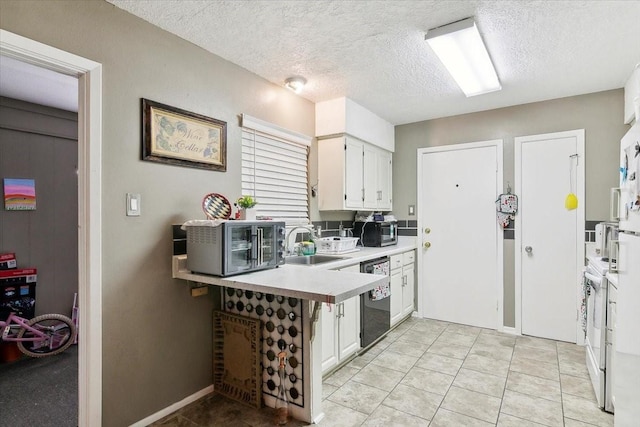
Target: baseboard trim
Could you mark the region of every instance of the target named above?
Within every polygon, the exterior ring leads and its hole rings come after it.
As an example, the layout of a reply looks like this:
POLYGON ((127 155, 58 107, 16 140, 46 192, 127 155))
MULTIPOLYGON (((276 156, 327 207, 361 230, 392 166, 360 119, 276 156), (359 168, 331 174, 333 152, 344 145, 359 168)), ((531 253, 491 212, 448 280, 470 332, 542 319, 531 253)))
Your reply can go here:
POLYGON ((213 384, 203 389, 155 413, 131 425, 130 427, 144 427, 149 425, 154 422, 159 420, 168 415, 207 395, 213 392, 213 384))

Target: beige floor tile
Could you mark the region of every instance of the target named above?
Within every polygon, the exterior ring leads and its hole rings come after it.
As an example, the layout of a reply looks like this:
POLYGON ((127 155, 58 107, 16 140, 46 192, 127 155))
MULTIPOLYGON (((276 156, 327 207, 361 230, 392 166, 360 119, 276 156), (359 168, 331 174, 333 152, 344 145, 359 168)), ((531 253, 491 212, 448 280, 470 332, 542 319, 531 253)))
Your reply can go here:
POLYGON ((407 386, 400 384, 391 392, 383 402, 384 406, 391 407, 399 411, 428 420, 432 418, 439 406, 442 400, 442 396, 437 394, 407 386))
POLYGON ((452 386, 442 402, 441 407, 445 409, 485 421, 493 423, 496 423, 500 409, 501 399, 484 394, 452 386))
POLYGON ((513 356, 516 357, 520 357, 530 359, 547 363, 551 363, 558 364, 558 356, 557 352, 555 348, 551 349, 547 348, 529 347, 517 344, 516 343, 513 356))
POLYGON ((586 352, 561 351, 560 349, 558 352, 558 357, 559 363, 571 362, 578 363, 586 363, 586 352))
POLYGON ((439 334, 445 330, 448 324, 444 323, 441 323, 437 321, 425 321, 414 324, 411 328, 411 330, 416 331, 431 333, 435 333, 439 334))
POLYGON ((570 361, 560 360, 559 367, 560 373, 578 377, 589 378, 588 370, 587 369, 585 360, 579 361, 570 361))
POLYGON ((430 427, 459 427, 463 426, 468 427, 485 427, 494 426, 494 424, 474 418, 441 408, 439 408, 430 425, 430 427))
POLYGON ((359 369, 361 369, 370 363, 377 355, 369 352, 367 352, 363 354, 356 357, 350 362, 346 365, 352 368, 359 369))
POLYGON ((430 345, 436 340, 440 333, 428 332, 410 329, 398 338, 398 341, 406 341, 414 343, 420 343, 430 345))
POLYGON ((560 374, 562 393, 570 394, 576 396, 589 400, 594 401, 596 400, 595 392, 590 379, 582 377, 577 377, 564 374, 560 374))
POLYGON ((595 426, 593 424, 585 423, 584 422, 565 417, 564 419, 565 425, 565 427, 591 427, 595 426))
POLYGON ((391 331, 385 336, 392 342, 395 342, 400 336, 406 332, 405 330, 395 330, 395 329, 391 331))
POLYGON ((476 339, 477 335, 467 335, 450 331, 447 329, 437 338, 436 343, 440 342, 449 344, 453 344, 463 346, 470 348, 474 343, 476 339))
POLYGON ((429 347, 429 344, 417 342, 413 342, 401 340, 398 340, 387 347, 387 350, 410 356, 416 357, 420 357, 426 352, 429 347))
POLYGON ((525 374, 519 372, 511 371, 507 380, 506 389, 525 394, 558 402, 561 402, 561 394, 560 381, 552 380, 525 374))
POLYGON ((559 381, 559 370, 557 365, 537 361, 520 357, 513 357, 509 370, 518 372, 553 380, 559 381))
POLYGON ((330 427, 356 427, 361 425, 366 419, 368 415, 343 406, 330 401, 324 401, 322 404, 322 408, 325 416, 318 425, 330 427))
POLYGON ((406 373, 412 368, 419 358, 413 356, 403 355, 398 353, 385 350, 376 357, 371 363, 377 365, 382 366, 402 372, 406 373))
POLYGON ((613 426, 613 415, 607 413, 600 410, 595 401, 586 399, 568 394, 563 394, 562 397, 565 417, 603 427, 613 426))
POLYGON ((327 400, 341 405, 370 415, 386 397, 389 393, 378 388, 373 387, 353 381, 349 381, 329 396, 327 400))
POLYGON ((555 350, 557 350, 556 341, 551 340, 547 339, 528 336, 516 336, 516 344, 529 347, 541 348, 545 348, 555 350))
POLYGON ((391 391, 403 378, 405 374, 399 371, 387 368, 383 366, 370 364, 361 370, 351 378, 351 380, 387 391, 391 391))
POLYGON ((434 353, 446 356, 460 359, 464 359, 467 355, 471 346, 459 346, 461 345, 443 343, 436 340, 429 348, 427 351, 429 353, 434 353))
POLYGON ((359 369, 353 368, 348 366, 344 366, 327 377, 323 379, 323 383, 339 387, 346 383, 352 377, 359 372, 359 369))
POLYGON ((453 384, 458 387, 473 391, 479 392, 501 398, 504 392, 505 386, 505 379, 506 378, 485 373, 463 368, 459 372, 455 378, 453 384))
POLYGON ((482 328, 465 325, 461 324, 451 323, 446 327, 446 332, 452 332, 471 336, 476 337, 479 335, 482 330, 482 328))
POLYGON ((420 368, 427 369, 455 376, 459 370, 464 360, 449 357, 433 353, 426 352, 416 363, 415 366, 420 368))
POLYGON ((559 353, 574 353, 580 355, 584 355, 586 350, 585 346, 578 345, 574 343, 571 343, 559 341, 556 343, 556 347, 559 353))
POLYGON ((323 382, 322 389, 322 400, 324 400, 334 392, 338 389, 338 387, 323 382))
POLYGON ((553 427, 558 426, 563 427, 563 412, 562 403, 527 395, 510 390, 506 390, 504 396, 502 403, 501 412, 510 415, 527 420, 553 427))
POLYGON ((539 427, 544 425, 541 424, 515 417, 504 413, 500 413, 497 425, 497 427, 539 427))
POLYGON ((498 346, 509 347, 513 348, 515 345, 516 339, 514 336, 510 336, 502 334, 489 334, 481 333, 477 338, 475 344, 486 344, 494 346, 498 346))
POLYGON ((513 351, 513 347, 509 346, 506 346, 476 342, 472 347, 469 354, 474 354, 487 357, 510 361, 512 357, 513 351))
POLYGON ((464 368, 499 376, 506 378, 509 370, 509 361, 474 354, 470 354, 465 360, 462 366, 464 368))
POLYGON ((454 376, 430 370, 420 368, 414 366, 404 377, 401 382, 401 384, 422 390, 438 394, 442 396, 446 394, 454 379, 454 376))
POLYGON ((429 421, 409 414, 381 404, 366 420, 362 425, 368 427, 387 427, 391 426, 422 427, 428 426, 429 421))

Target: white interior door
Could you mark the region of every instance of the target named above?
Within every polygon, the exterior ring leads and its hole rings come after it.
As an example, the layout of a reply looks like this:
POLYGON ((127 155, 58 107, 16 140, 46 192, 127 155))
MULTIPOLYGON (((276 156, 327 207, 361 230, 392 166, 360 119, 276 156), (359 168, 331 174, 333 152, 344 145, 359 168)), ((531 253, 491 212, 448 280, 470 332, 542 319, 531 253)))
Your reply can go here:
POLYGON ((418 287, 422 304, 420 312, 425 317, 494 329, 499 327, 502 316, 502 246, 501 233, 496 218, 495 201, 502 185, 502 140, 477 143, 463 144, 418 150, 418 169, 419 241, 423 246, 418 252, 420 261, 419 282, 418 287))
POLYGON ((516 222, 516 322, 518 322, 518 304, 521 300, 521 330, 523 334, 571 342, 577 342, 577 309, 580 271, 584 263, 584 130, 515 138, 515 170, 516 192, 519 196, 519 213, 516 222), (571 189, 578 198, 578 209, 571 210, 565 209, 565 199, 571 189))

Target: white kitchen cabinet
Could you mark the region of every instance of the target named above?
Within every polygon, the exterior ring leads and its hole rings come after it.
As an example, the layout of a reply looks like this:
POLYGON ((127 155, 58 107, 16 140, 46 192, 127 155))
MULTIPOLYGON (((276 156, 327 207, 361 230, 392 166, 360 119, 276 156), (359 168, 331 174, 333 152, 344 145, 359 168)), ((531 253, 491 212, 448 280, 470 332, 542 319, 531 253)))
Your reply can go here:
MULTIPOLYGON (((360 296, 355 296, 345 301, 335 304, 331 304, 323 303, 321 315, 322 341, 322 373, 326 372, 333 368, 352 355, 360 349, 360 296)), ((360 272, 360 265, 354 265, 339 270, 343 271, 360 272)))
POLYGON ((390 211, 392 207, 391 189, 392 177, 392 153, 388 151, 347 135, 318 140, 318 209, 323 210, 360 210, 364 209, 384 211, 390 211))
POLYGON ((391 294, 390 307, 391 325, 392 327, 400 321, 411 314, 414 310, 415 280, 415 251, 411 250, 401 254, 391 256, 391 294))

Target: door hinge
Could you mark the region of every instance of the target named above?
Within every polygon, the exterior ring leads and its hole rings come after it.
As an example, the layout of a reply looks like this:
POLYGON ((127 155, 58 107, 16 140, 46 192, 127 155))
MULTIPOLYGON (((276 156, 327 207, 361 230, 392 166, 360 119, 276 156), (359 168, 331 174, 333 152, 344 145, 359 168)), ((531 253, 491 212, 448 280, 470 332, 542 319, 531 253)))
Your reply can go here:
POLYGON ((347 149, 347 145, 345 142, 344 147, 345 152, 347 149))
POLYGON ((347 196, 345 193, 344 198, 345 202, 347 200, 347 196))

